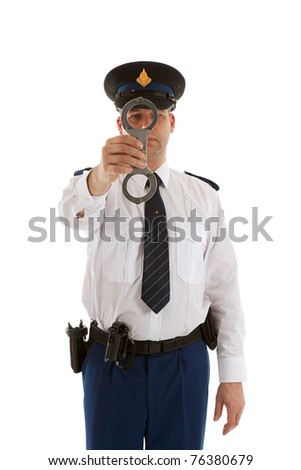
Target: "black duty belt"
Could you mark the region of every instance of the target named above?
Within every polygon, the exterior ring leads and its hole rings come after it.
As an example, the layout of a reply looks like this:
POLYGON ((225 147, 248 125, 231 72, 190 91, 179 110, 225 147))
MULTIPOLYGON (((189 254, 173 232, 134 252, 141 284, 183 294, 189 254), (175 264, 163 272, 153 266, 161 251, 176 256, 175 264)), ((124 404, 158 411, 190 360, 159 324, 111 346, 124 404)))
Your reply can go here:
POLYGON ((79 327, 73 328, 69 323, 66 332, 70 340, 70 347, 71 365, 74 372, 81 372, 88 348, 93 340, 107 347, 104 356, 105 361, 113 361, 121 369, 125 370, 132 366, 134 361, 135 355, 147 355, 171 352, 191 344, 200 339, 212 350, 216 348, 217 344, 217 333, 215 329, 211 308, 209 308, 205 321, 186 336, 181 336, 171 339, 159 341, 134 341, 130 338, 130 334, 128 326, 116 320, 107 332, 103 331, 97 326, 97 322, 93 321, 90 326, 89 342, 85 340, 88 330, 81 321, 79 327))
MULTIPOLYGON (((200 325, 186 336, 182 336, 171 339, 159 341, 134 341, 135 347, 135 354, 144 355, 163 353, 174 351, 183 347, 191 344, 202 338, 203 338, 202 325, 200 325)), ((99 343, 106 346, 109 338, 109 333, 102 330, 92 321, 90 329, 90 338, 99 343)), ((133 342, 128 342, 126 349, 129 353, 133 346, 133 342)))

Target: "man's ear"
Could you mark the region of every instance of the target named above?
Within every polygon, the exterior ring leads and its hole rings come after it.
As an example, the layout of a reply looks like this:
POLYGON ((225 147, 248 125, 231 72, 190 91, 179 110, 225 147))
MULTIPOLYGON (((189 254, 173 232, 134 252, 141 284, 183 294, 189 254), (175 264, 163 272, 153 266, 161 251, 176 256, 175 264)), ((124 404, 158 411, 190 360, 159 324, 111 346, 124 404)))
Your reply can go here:
POLYGON ((123 129, 121 121, 121 116, 118 116, 117 119, 117 127, 120 135, 124 134, 123 133, 123 129))
POLYGON ((174 131, 175 125, 175 118, 174 114, 171 113, 170 116, 170 122, 171 128, 170 132, 172 133, 174 131))

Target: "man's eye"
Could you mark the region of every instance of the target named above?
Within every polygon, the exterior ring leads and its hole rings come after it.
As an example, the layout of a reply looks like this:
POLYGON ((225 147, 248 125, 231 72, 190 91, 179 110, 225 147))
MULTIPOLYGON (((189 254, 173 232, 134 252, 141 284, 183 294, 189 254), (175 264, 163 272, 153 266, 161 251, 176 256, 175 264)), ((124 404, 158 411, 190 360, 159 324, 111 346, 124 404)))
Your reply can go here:
POLYGON ((141 115, 139 114, 132 114, 129 118, 129 119, 136 120, 141 119, 141 115))

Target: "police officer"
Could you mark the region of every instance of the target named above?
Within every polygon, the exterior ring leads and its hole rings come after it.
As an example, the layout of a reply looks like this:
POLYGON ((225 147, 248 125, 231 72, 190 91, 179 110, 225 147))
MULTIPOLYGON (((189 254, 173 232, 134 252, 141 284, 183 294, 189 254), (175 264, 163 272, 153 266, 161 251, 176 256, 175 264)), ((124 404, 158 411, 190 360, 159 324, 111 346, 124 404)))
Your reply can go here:
MULTIPOLYGON (((236 260, 231 243, 227 236, 216 185, 208 180, 174 170, 167 164, 167 148, 169 139, 175 128, 174 110, 185 89, 185 80, 181 73, 171 66, 155 62, 133 62, 116 67, 107 74, 104 84, 105 91, 119 112, 132 98, 143 97, 154 103, 158 112, 157 120, 147 139, 147 159, 141 142, 125 130, 119 114, 117 118, 118 135, 107 140, 102 150, 101 160, 93 169, 77 172, 65 190, 60 205, 61 215, 83 228, 93 227, 93 238, 89 243, 88 258, 83 290, 83 302, 92 321, 89 348, 83 366, 84 403, 87 449, 203 449, 207 409, 209 372, 208 351, 200 327, 204 323, 210 308, 217 337, 217 354, 220 383, 217 393, 214 420, 220 419, 224 405, 227 410, 227 421, 222 431, 226 434, 238 425, 244 406, 243 382, 246 377, 243 349, 244 323, 239 294, 236 260), (135 169, 145 169, 145 165, 157 175, 157 190, 153 198, 140 204, 133 203, 124 196, 122 185, 125 177, 135 169), (131 365, 125 370, 113 361, 104 361, 108 332, 116 320, 126 326, 130 336, 128 351, 132 350, 131 365), (148 245, 146 234, 151 235, 152 226, 156 226, 158 238, 148 245)), ((152 110, 142 104, 129 110, 128 120, 139 128, 145 128, 152 119, 152 110)), ((137 173, 130 181, 130 191, 135 195, 145 191, 145 177, 137 173)))

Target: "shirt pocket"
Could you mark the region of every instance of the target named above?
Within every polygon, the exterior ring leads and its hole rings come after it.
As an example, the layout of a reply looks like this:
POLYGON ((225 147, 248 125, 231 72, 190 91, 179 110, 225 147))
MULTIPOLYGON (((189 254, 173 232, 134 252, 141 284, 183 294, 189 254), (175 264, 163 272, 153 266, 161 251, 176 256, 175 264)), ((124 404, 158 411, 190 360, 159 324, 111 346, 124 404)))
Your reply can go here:
POLYGON ((142 253, 143 249, 141 241, 142 237, 134 233, 134 235, 130 229, 129 222, 128 220, 115 226, 115 224, 111 222, 102 230, 101 249, 102 274, 107 280, 112 282, 131 283, 135 281, 142 274, 142 253))
POLYGON ((178 276, 185 282, 189 284, 196 285, 201 283, 204 275, 204 256, 206 245, 206 240, 207 238, 204 224, 199 222, 177 222, 176 225, 177 232, 176 251, 176 267, 178 276))

